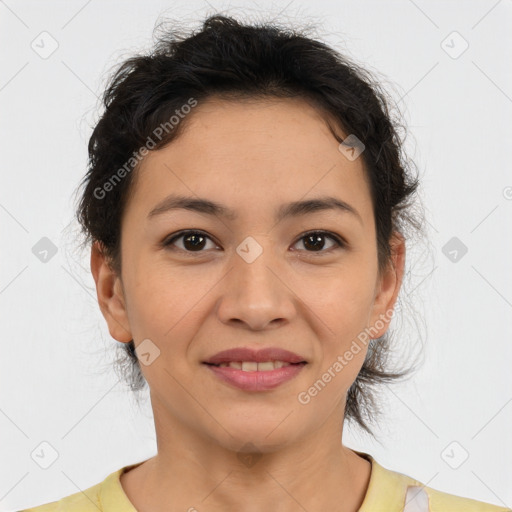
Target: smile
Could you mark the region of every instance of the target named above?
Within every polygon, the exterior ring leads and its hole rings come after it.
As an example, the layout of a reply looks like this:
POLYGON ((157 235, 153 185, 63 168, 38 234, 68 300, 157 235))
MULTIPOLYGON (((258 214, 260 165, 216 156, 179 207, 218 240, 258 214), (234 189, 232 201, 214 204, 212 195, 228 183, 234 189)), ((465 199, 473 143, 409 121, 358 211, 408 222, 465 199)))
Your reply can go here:
POLYGON ((266 361, 262 362, 246 361, 231 361, 217 364, 219 365, 203 363, 213 374, 214 376, 227 383, 240 389, 247 391, 263 391, 273 389, 297 376, 302 370, 307 363, 303 362, 297 363, 291 363, 280 361, 266 361))
POLYGON ((244 361, 239 362, 237 361, 233 361, 231 362, 225 362, 214 366, 223 367, 229 367, 238 369, 244 371, 248 372, 263 371, 269 371, 287 366, 293 363, 281 361, 268 361, 264 362, 244 361))

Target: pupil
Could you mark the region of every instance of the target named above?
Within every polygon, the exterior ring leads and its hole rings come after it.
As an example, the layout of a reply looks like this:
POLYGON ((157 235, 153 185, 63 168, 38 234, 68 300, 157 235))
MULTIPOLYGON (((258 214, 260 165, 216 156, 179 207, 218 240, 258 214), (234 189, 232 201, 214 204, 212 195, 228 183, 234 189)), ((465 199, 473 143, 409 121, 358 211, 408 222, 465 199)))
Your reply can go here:
POLYGON ((308 235, 305 239, 304 244, 306 248, 308 248, 308 244, 313 250, 318 250, 323 248, 324 243, 322 241, 324 237, 323 236, 323 235, 318 234, 316 235, 308 235), (309 245, 309 243, 312 239, 313 243, 309 245))
POLYGON ((184 239, 184 246, 188 249, 192 248, 193 249, 200 249, 204 247, 204 242, 205 238, 201 235, 193 234, 189 234, 191 235, 187 235, 184 239), (191 244, 188 248, 187 243, 191 240, 195 240, 196 241, 191 244), (198 239, 202 239, 201 240, 198 244, 197 241, 198 239))

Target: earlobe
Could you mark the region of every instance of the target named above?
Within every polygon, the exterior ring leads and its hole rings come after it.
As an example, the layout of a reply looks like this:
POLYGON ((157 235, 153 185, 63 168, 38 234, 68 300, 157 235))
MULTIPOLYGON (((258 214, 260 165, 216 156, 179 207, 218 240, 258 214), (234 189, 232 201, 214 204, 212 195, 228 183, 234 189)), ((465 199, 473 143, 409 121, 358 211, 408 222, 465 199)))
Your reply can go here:
POLYGON ((133 337, 129 328, 129 323, 127 315, 124 294, 121 279, 110 266, 99 242, 95 241, 91 247, 91 257, 90 259, 91 271, 96 284, 96 288, 98 303, 101 311, 108 325, 109 331, 112 337, 120 342, 127 342, 132 341, 133 337))
POLYGON ((401 234, 395 231, 390 239, 391 258, 386 269, 380 277, 371 317, 371 326, 384 325, 379 330, 378 335, 371 337, 376 338, 381 337, 386 332, 392 317, 394 308, 402 283, 405 265, 405 239, 401 234))

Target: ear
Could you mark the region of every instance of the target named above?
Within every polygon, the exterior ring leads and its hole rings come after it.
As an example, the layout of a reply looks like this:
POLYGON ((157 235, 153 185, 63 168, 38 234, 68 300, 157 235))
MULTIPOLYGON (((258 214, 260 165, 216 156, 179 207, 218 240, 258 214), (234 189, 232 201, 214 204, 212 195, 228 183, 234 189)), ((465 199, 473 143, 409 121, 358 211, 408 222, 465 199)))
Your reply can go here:
POLYGON ((388 328, 391 320, 394 307, 402 282, 405 264, 405 238, 395 230, 390 241, 391 257, 390 261, 386 268, 379 277, 376 289, 376 293, 369 326, 372 334, 371 338, 378 338, 384 335, 388 328))
POLYGON ((107 322, 110 334, 115 339, 120 342, 129 342, 133 338, 130 330, 121 278, 117 274, 110 266, 99 242, 95 241, 91 247, 91 260, 90 258, 91 271, 96 284, 97 297, 100 309, 107 322))

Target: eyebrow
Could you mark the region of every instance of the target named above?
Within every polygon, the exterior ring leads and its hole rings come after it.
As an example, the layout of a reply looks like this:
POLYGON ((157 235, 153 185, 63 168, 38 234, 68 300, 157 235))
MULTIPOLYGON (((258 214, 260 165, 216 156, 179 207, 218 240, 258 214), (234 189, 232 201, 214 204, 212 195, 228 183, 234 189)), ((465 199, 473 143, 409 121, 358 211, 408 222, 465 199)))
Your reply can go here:
MULTIPOLYGON (((178 209, 184 209, 195 212, 209 215, 222 217, 232 221, 236 220, 238 216, 235 211, 225 206, 210 200, 202 198, 177 195, 169 195, 152 209, 148 215, 148 220, 164 213, 178 209)), ((342 200, 331 196, 325 196, 317 198, 287 203, 282 205, 276 210, 275 217, 278 222, 287 218, 300 216, 320 211, 325 211, 334 210, 345 213, 350 213, 362 223, 362 218, 354 207, 342 200)))

